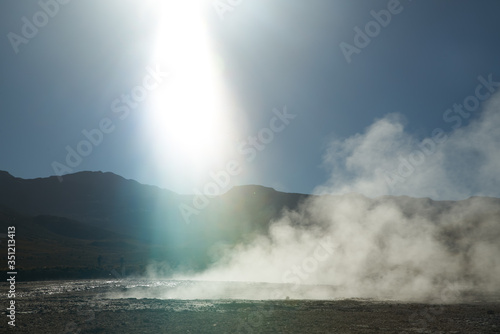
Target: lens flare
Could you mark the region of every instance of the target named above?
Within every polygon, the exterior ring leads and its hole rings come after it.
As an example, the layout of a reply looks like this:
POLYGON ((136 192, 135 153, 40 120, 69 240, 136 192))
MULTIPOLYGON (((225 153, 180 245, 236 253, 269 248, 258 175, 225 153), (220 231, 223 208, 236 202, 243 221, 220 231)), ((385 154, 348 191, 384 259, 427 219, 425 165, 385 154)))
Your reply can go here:
POLYGON ((159 19, 156 42, 153 49, 152 62, 164 70, 168 70, 171 74, 170 81, 153 92, 147 113, 146 132, 154 150, 155 164, 162 166, 168 165, 170 171, 180 172, 184 177, 201 180, 208 170, 221 163, 227 156, 234 131, 229 110, 229 100, 222 83, 220 59, 212 47, 204 12, 206 1, 159 1, 154 4, 159 19))

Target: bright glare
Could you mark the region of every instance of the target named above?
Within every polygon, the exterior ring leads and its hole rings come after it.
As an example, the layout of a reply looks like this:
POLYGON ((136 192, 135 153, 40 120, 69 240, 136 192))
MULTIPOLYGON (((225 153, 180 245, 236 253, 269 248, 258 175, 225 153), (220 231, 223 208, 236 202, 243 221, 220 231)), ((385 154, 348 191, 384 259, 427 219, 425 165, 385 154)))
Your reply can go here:
POLYGON ((220 66, 211 47, 207 29, 202 13, 203 5, 207 1, 185 0, 155 1, 156 10, 161 17, 152 62, 169 71, 171 76, 166 83, 152 93, 151 106, 148 111, 148 131, 152 137, 155 154, 160 163, 167 164, 177 163, 186 167, 183 172, 187 173, 195 171, 203 174, 206 169, 222 160, 227 150, 231 129, 228 118, 228 109, 220 78, 220 66))

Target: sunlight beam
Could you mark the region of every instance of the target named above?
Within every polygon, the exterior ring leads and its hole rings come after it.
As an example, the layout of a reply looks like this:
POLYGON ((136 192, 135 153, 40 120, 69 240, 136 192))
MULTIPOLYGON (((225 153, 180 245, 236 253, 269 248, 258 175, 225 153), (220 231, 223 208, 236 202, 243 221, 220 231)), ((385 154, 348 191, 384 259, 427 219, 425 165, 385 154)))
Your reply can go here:
POLYGON ((230 116, 227 95, 224 91, 221 78, 221 68, 211 44, 203 12, 205 1, 160 1, 155 3, 159 18, 157 37, 152 56, 152 62, 161 68, 169 70, 172 75, 169 83, 153 92, 150 105, 147 111, 147 131, 153 143, 154 155, 158 163, 171 165, 175 157, 175 163, 182 167, 183 175, 187 174, 191 177, 199 177, 210 168, 220 163, 226 157, 234 130, 230 123, 230 116))

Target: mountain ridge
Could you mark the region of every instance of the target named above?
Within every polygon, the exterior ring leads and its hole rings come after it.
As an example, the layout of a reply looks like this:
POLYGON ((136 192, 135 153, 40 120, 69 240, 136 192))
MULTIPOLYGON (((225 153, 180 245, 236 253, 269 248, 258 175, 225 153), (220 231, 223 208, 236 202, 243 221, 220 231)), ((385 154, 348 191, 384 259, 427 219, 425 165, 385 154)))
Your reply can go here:
MULTIPOLYGON (((437 222, 442 214, 457 206, 470 206, 476 202, 486 204, 493 209, 488 214, 494 217, 500 216, 500 198, 473 196, 461 201, 436 201, 429 198, 415 198, 407 196, 382 196, 374 199, 358 194, 334 195, 313 195, 279 192, 272 188, 258 185, 235 186, 219 196, 207 197, 204 208, 195 204, 196 195, 181 195, 166 189, 129 180, 110 172, 82 172, 66 175, 62 183, 54 176, 44 178, 26 179, 18 178, 5 171, 0 171, 0 228, 6 231, 8 226, 15 224, 20 245, 20 253, 34 253, 24 262, 27 268, 33 267, 38 270, 40 266, 54 266, 60 257, 60 263, 76 266, 86 266, 85 276, 95 272, 94 263, 99 255, 109 259, 109 265, 117 265, 122 257, 128 258, 128 263, 141 272, 145 261, 167 262, 170 266, 196 269, 205 268, 218 259, 214 250, 250 242, 259 236, 269 235, 272 223, 279 220, 285 211, 295 211, 305 215, 306 221, 297 220, 289 222, 304 228, 317 224, 321 228, 321 222, 309 221, 310 212, 305 212, 302 204, 312 198, 329 207, 352 198, 354 202, 360 199, 363 204, 374 209, 382 203, 391 205, 396 208, 405 216, 422 215, 426 218, 437 222), (191 221, 187 222, 181 212, 181 207, 193 207, 191 221)), ((37 270, 36 277, 48 277, 37 270)), ((80 270, 72 269, 77 278, 80 270)))

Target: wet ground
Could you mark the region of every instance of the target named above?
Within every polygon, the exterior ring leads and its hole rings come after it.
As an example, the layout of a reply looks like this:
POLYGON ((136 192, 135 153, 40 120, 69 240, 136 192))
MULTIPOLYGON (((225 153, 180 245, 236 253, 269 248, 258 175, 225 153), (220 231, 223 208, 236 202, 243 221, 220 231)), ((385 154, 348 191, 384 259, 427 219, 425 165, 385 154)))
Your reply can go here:
POLYGON ((9 327, 4 310, 0 327, 0 332, 25 333, 500 333, 500 303, 495 301, 482 302, 472 299, 466 303, 444 305, 351 299, 335 300, 305 300, 285 299, 277 300, 185 299, 166 299, 160 292, 179 283, 168 281, 153 283, 122 281, 62 281, 56 282, 25 282, 17 284, 16 305, 16 328, 9 327), (147 298, 136 298, 145 291, 147 298), (158 294, 156 298, 150 294, 158 294))

